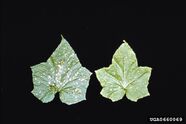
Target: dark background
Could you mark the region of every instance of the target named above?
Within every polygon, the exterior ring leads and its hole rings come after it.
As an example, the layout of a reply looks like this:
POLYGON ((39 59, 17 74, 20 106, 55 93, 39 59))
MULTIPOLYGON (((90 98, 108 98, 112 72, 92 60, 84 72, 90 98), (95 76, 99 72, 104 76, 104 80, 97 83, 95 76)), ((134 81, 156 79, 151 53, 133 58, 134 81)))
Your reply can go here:
POLYGON ((143 2, 125 1, 96 3, 90 2, 66 2, 62 1, 59 3, 25 1, 6 1, 4 0, 1 5, 2 15, 1 29, 2 33, 1 52, 1 87, 1 120, 3 124, 48 123, 58 124, 61 123, 99 123, 103 122, 124 123, 135 123, 140 122, 145 123, 149 123, 149 117, 181 117, 185 120, 185 84, 185 55, 186 53, 184 28, 185 2, 143 2), (126 40, 137 54, 139 65, 144 66, 149 66, 153 68, 149 86, 150 97, 146 97, 140 100, 136 103, 129 100, 125 97, 120 101, 113 103, 108 99, 104 98, 99 94, 101 87, 94 73, 91 77, 90 84, 87 91, 87 100, 80 103, 69 106, 60 102, 58 93, 53 101, 47 104, 43 104, 30 93, 33 87, 30 66, 34 65, 47 60, 47 59, 59 44, 61 39, 61 33, 67 39, 77 54, 83 66, 93 71, 104 66, 108 66, 111 62, 112 55, 122 42, 122 40, 126 40))

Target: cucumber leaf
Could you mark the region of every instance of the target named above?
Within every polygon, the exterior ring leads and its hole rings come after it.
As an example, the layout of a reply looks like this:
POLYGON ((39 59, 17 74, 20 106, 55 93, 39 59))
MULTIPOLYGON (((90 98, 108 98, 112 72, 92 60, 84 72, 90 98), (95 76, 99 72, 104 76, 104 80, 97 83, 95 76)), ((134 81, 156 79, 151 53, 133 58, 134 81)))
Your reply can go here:
POLYGON ((150 78, 152 68, 148 67, 144 67, 138 66, 138 64, 136 56, 134 52, 127 42, 124 41, 114 54, 112 60, 112 64, 108 67, 104 67, 95 71, 97 79, 98 79, 102 87, 102 89, 100 93, 102 96, 111 100, 114 102, 120 100, 126 95, 127 98, 132 101, 137 102, 137 100, 150 95, 148 91, 149 78, 150 78))
POLYGON ((68 42, 62 36, 62 41, 46 62, 43 62, 39 64, 35 65, 31 67, 33 80, 33 87, 32 94, 44 103, 47 103, 53 100, 55 96, 55 94, 59 92, 59 96, 61 101, 69 105, 73 104, 86 100, 86 93, 89 83, 90 77, 92 73, 89 70, 82 66, 77 56, 72 48, 68 42))

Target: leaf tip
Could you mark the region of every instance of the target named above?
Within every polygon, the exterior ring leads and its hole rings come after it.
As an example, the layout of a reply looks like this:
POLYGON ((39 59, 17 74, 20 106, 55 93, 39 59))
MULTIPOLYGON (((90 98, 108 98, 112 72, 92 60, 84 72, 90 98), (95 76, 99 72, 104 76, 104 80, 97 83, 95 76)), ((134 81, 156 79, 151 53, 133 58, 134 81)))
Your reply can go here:
POLYGON ((120 100, 121 99, 109 99, 113 102, 116 102, 120 100))
POLYGON ((154 69, 151 67, 149 67, 149 70, 152 71, 154 69))
POLYGON ((131 49, 132 49, 126 40, 123 40, 123 44, 131 49))
POLYGON ((98 69, 94 71, 96 75, 97 76, 100 71, 100 69, 98 69))
POLYGON ((33 69, 34 66, 33 65, 28 67, 30 67, 30 69, 33 69))
POLYGON ((132 98, 128 97, 127 98, 133 102, 137 102, 142 99, 151 95, 150 94, 149 91, 147 94, 141 97, 136 98, 132 98))
POLYGON ((123 40, 123 43, 128 45, 128 42, 125 40, 123 40))
POLYGON ((147 67, 147 70, 151 73, 153 68, 149 67, 147 67))
POLYGON ((63 35, 61 33, 61 38, 64 39, 63 35))

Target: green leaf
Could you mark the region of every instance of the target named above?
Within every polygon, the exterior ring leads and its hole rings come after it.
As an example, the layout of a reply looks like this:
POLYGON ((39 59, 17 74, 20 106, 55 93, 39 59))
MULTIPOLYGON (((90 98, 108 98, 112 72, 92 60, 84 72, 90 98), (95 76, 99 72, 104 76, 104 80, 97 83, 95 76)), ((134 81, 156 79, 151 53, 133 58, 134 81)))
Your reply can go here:
POLYGON ((135 54, 132 49, 128 44, 129 43, 125 42, 121 44, 121 45, 116 51, 113 56, 112 60, 112 64, 108 67, 104 67, 95 71, 96 72, 96 76, 100 83, 103 88, 102 89, 100 93, 102 96, 110 99, 114 102, 119 100, 123 98, 126 93, 126 97, 132 101, 136 101, 135 102, 139 99, 150 95, 148 91, 149 78, 150 78, 152 68, 148 67, 138 67, 137 59, 135 54))
POLYGON ((88 87, 91 74, 92 74, 89 70, 82 66, 77 56, 72 48, 66 40, 62 36, 62 41, 46 62, 43 62, 39 64, 35 65, 31 67, 34 87, 32 91, 32 94, 44 103, 48 103, 54 99, 56 93, 59 92, 60 98, 61 101, 69 105, 77 103, 81 101, 86 100, 86 91, 88 87))

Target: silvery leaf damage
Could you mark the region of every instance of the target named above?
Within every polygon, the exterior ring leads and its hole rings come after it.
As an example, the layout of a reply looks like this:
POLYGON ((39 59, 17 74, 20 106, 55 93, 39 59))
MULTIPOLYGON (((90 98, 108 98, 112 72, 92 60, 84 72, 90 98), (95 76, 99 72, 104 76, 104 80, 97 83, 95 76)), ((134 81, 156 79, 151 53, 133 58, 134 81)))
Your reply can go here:
POLYGON ((54 99, 56 93, 59 92, 60 100, 64 103, 68 104, 69 105, 73 104, 86 100, 86 91, 88 87, 91 74, 92 74, 89 70, 82 66, 76 54, 72 48, 66 40, 62 36, 62 41, 46 62, 43 62, 39 64, 35 65, 31 67, 33 79, 33 83, 34 87, 32 91, 31 90, 32 94, 44 103, 48 103, 54 99))

